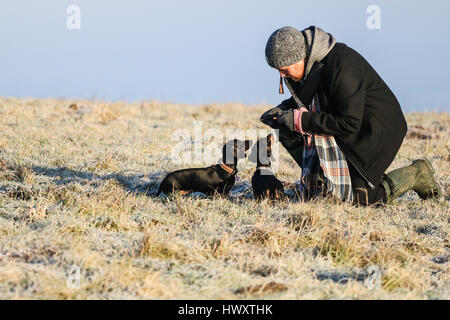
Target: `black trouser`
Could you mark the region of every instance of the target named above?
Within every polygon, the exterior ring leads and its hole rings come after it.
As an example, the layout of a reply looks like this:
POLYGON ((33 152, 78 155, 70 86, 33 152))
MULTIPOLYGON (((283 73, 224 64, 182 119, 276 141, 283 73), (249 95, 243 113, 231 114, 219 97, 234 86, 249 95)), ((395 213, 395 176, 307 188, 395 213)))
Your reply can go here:
MULTIPOLYGON (((362 205, 381 204, 386 202, 386 196, 384 188, 381 183, 377 185, 375 189, 371 189, 353 166, 347 161, 350 173, 353 192, 354 202, 356 204, 362 205)), ((279 140, 280 142, 290 154, 300 167, 302 167, 302 156, 303 140, 302 136, 296 133, 280 130, 279 133, 279 140)))
POLYGON ((364 180, 351 163, 347 161, 350 173, 353 192, 354 202, 356 204, 367 206, 373 204, 382 204, 386 202, 386 195, 384 187, 381 183, 376 186, 375 185, 375 189, 371 189, 367 184, 366 180, 364 180))

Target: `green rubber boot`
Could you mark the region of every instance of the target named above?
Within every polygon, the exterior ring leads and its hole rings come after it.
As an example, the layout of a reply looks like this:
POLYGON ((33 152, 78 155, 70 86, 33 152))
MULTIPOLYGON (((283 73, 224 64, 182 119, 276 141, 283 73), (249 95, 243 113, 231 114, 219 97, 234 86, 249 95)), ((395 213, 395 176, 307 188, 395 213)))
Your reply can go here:
POLYGON ((419 196, 421 198, 425 200, 427 199, 438 198, 442 196, 441 190, 440 189, 434 178, 434 170, 429 159, 419 159, 414 161, 411 165, 391 171, 391 172, 383 176, 382 183, 386 193, 386 203, 389 204, 395 199, 401 196, 409 190, 415 191, 419 196))

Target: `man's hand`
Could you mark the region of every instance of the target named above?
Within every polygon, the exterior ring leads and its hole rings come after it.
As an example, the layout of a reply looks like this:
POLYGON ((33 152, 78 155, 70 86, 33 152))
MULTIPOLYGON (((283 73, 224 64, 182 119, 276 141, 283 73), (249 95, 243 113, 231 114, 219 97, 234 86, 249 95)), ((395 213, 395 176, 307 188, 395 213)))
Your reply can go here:
POLYGON ((294 131, 294 121, 293 116, 294 110, 291 109, 284 111, 280 109, 271 112, 274 108, 269 110, 270 114, 266 115, 267 112, 261 116, 261 120, 264 124, 268 125, 274 129, 286 130, 290 131, 294 131))
POLYGON ((282 104, 279 105, 270 109, 261 115, 260 120, 260 121, 269 126, 275 128, 272 126, 274 123, 274 117, 278 117, 278 115, 287 110, 290 108, 282 104))

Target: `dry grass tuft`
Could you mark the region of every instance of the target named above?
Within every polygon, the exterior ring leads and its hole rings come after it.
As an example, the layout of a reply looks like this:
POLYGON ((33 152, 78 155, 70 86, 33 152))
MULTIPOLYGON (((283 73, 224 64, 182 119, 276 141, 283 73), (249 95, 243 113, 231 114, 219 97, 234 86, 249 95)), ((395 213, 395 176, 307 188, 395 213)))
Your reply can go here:
POLYGON ((189 252, 188 248, 179 243, 159 239, 158 233, 149 231, 145 234, 142 240, 140 247, 137 252, 137 257, 150 257, 155 258, 161 260, 177 260, 183 262, 190 261, 189 252))
POLYGON ((273 293, 280 292, 288 290, 287 286, 283 284, 275 282, 269 282, 269 283, 258 285, 251 286, 240 288, 235 291, 236 294, 254 294, 269 293, 273 293))

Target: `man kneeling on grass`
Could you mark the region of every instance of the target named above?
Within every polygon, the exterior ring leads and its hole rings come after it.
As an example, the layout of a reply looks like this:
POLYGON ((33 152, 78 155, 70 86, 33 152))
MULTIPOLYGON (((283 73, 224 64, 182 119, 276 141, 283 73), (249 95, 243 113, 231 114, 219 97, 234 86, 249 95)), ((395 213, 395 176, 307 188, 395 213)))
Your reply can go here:
POLYGON ((317 27, 312 26, 302 31, 289 27, 284 27, 275 31, 268 40, 265 51, 266 59, 269 65, 280 72, 280 93, 283 93, 283 79, 292 96, 276 107, 269 110, 261 116, 261 121, 271 127, 279 130, 279 140, 302 169, 299 190, 304 200, 321 195, 332 195, 343 201, 350 201, 363 205, 389 203, 409 190, 413 190, 423 199, 436 198, 441 196, 441 192, 433 176, 434 172, 431 163, 428 159, 416 160, 409 166, 384 174, 398 152, 407 131, 407 125, 399 103, 390 89, 368 62, 356 51, 342 43, 337 43, 332 35, 317 27))

